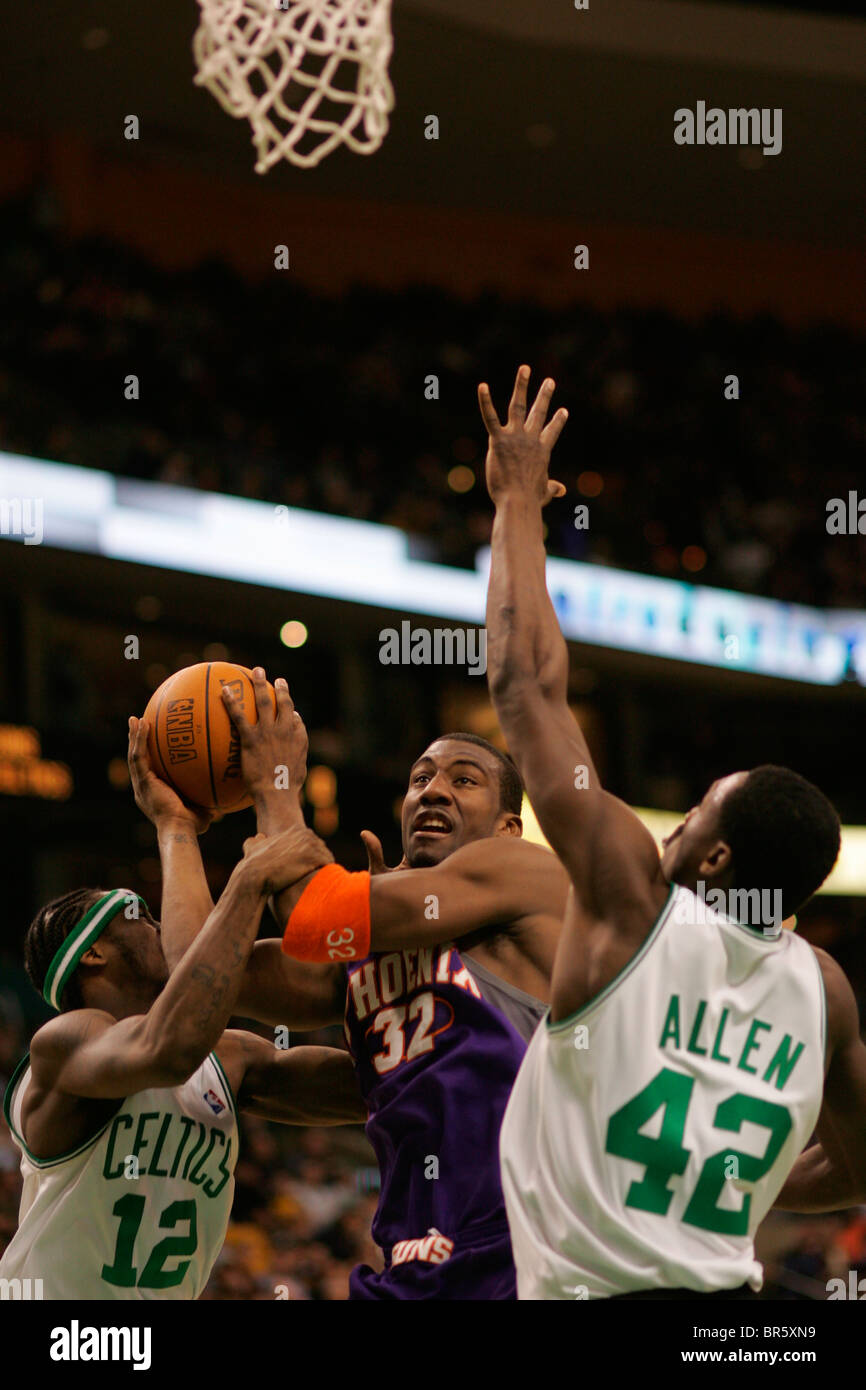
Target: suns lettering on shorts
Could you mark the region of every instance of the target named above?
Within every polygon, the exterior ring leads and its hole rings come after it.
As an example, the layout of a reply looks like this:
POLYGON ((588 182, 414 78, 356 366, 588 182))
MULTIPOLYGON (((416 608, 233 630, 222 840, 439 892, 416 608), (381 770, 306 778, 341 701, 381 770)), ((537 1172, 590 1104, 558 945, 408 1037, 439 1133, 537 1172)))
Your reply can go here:
POLYGON ((455 1242, 438 1232, 435 1228, 431 1228, 426 1237, 409 1239, 397 1243, 392 1247, 391 1258, 392 1266, 417 1260, 435 1264, 444 1263, 453 1252, 455 1242))

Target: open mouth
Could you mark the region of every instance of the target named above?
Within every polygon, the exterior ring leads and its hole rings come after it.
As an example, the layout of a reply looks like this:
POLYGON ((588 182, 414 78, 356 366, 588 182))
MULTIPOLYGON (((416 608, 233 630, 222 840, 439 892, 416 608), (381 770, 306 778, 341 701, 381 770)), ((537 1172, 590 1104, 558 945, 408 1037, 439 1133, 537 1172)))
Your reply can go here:
POLYGON ((413 834, 418 835, 443 836, 451 833, 453 827, 449 818, 441 813, 430 812, 421 814, 416 820, 413 827, 413 834))

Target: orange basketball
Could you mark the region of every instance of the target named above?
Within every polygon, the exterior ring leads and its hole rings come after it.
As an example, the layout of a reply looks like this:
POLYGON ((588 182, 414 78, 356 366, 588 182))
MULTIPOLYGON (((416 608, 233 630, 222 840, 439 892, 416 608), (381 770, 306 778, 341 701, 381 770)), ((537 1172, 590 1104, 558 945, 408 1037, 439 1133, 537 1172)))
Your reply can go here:
MULTIPOLYGON (((250 670, 234 663, 220 661, 200 663, 178 671, 161 684, 153 694, 143 715, 150 723, 148 749, 153 770, 188 802, 211 811, 236 811, 252 804, 241 774, 240 739, 220 696, 223 685, 229 685, 249 722, 255 724, 258 718, 250 670)), ((275 691, 269 683, 268 690, 276 709, 275 691)))

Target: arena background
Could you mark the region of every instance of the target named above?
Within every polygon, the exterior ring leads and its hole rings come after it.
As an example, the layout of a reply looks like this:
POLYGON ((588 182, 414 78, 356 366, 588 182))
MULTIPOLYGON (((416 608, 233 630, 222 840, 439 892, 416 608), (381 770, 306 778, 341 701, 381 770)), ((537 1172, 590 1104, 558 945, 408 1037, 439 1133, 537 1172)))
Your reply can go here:
MULTIPOLYGON (((315 169, 254 174, 249 131, 192 84, 193 3, 124 7, 84 0, 3 9, 0 102, 0 485, 2 499, 46 496, 44 543, 23 545, 7 505, 0 540, 0 824, 5 864, 0 950, 0 1073, 7 1077, 45 1012, 20 969, 21 934, 43 900, 80 883, 129 884, 159 908, 155 835, 133 806, 124 766, 127 719, 171 670, 221 655, 286 676, 311 734, 309 816, 343 864, 361 867, 360 828, 381 833, 391 863, 399 857, 398 805, 410 761, 445 726, 498 737, 483 681, 455 668, 382 666, 379 632, 404 620, 466 619, 448 597, 467 588, 491 527, 474 385, 488 378, 501 404, 519 361, 555 376, 570 417, 555 463, 570 492, 548 515, 551 554, 592 568, 615 597, 607 633, 571 641, 572 695, 608 787, 640 807, 682 813, 718 773, 763 761, 787 763, 820 783, 850 827, 866 825, 862 780, 866 625, 866 553, 861 537, 827 534, 827 502, 863 485, 866 274, 862 257, 866 27, 850 4, 756 7, 639 0, 591 8, 465 0, 396 0, 391 74, 398 100, 384 148, 369 160, 339 151, 315 169), (646 633, 617 628, 615 588, 622 573, 672 584, 687 605, 702 585, 743 594, 746 625, 794 622, 792 603, 813 610, 797 678, 657 654, 646 633), (205 492, 291 509, 284 544, 317 547, 317 574, 334 567, 315 591, 265 575, 251 546, 228 566, 198 507, 205 492), (783 152, 675 146, 673 110, 696 103, 783 108, 783 152), (396 528, 398 532, 306 530, 294 509, 396 528), (819 660, 822 625, 847 634, 848 659, 833 671, 819 660), (168 515, 188 524, 157 562, 141 558, 168 515), (396 543, 426 596, 407 607, 392 562, 396 543), (105 523, 113 504, 135 508, 141 547, 105 523), (307 628, 302 647, 280 641, 288 621, 307 628), (33 471, 33 459, 91 473, 33 471), (727 374, 739 376, 740 399, 723 398, 727 374), (589 246, 590 269, 573 268, 578 244, 589 246), (274 269, 276 245, 289 247, 289 270, 274 269), (128 374, 140 378, 139 400, 124 397, 128 374), (589 506, 588 529, 572 524, 579 503, 589 506), (429 114, 439 117, 439 140, 423 135, 429 114), (139 117, 139 139, 123 136, 128 115, 139 117)), ((270 1299, 281 1283, 297 1298, 342 1299, 353 1262, 375 1258, 368 1235, 377 1173, 361 1131, 292 1131, 246 1122, 232 1229, 208 1296, 270 1299)), ((803 1219, 773 1215, 759 1235, 771 1297, 822 1298, 829 1275, 866 1264, 866 1214, 803 1219)), ((866 863, 853 842, 844 889, 816 898, 800 929, 839 958, 864 1004, 866 863)), ((218 893, 251 826, 246 812, 216 824, 202 842, 212 887, 218 893)), ((0 1244, 14 1232, 19 1188, 16 1154, 4 1129, 0 1134, 0 1244)), ((756 639, 753 666, 773 666, 769 637, 756 639)))

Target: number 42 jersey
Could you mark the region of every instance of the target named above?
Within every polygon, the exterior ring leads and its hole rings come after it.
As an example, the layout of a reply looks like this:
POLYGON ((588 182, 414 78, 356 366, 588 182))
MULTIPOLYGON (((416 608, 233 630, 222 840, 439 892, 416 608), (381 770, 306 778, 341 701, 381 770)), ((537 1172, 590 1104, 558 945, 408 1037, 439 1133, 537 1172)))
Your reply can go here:
POLYGON ((702 1292, 762 1284, 762 1270, 752 1247, 754 1234, 813 1130, 822 1102, 825 1048, 825 1000, 820 966, 808 943, 779 928, 756 931, 715 912, 684 887, 675 887, 648 938, 622 972, 575 1015, 551 1025, 548 1015, 530 1043, 507 1107, 500 1138, 503 1182, 521 1299, 595 1299, 646 1289, 681 1288, 702 1292))
POLYGON ((21 1062, 7 1089, 4 1108, 14 1140, 21 1151, 23 1186, 17 1233, 0 1260, 0 1278, 30 1280, 45 1300, 196 1299, 203 1290, 224 1240, 232 1203, 238 1143, 236 1112, 230 1086, 213 1052, 187 1081, 178 1087, 145 1090, 123 1100, 113 1118, 92 1138, 66 1155, 41 1160, 30 1153, 22 1137, 21 1110, 31 1075, 27 1057, 21 1062))

